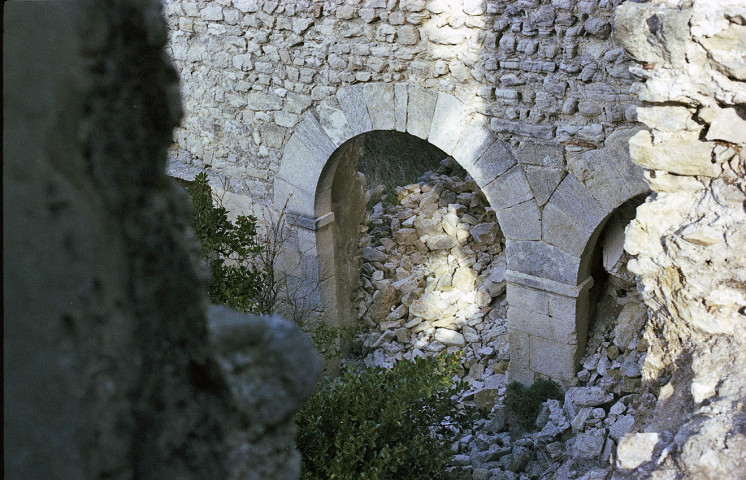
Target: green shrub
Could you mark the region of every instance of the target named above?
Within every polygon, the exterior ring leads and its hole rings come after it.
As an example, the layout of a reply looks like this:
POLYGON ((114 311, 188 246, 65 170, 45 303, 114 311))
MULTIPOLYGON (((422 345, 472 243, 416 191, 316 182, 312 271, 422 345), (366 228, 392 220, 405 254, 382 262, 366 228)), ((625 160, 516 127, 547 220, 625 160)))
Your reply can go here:
POLYGON ((563 399, 561 387, 550 380, 542 379, 537 381, 528 388, 517 382, 512 382, 508 384, 504 400, 504 405, 510 419, 515 421, 523 428, 529 430, 533 428, 542 403, 549 399, 563 399))
MULTIPOLYGON (((264 235, 257 234, 257 219, 253 216, 237 216, 235 223, 230 221, 220 199, 215 196, 205 173, 200 173, 193 181, 177 180, 185 189, 193 207, 192 227, 200 243, 200 253, 210 272, 208 295, 213 303, 225 304, 236 310, 253 313, 273 313, 277 305, 279 287, 274 278, 275 265, 280 250, 288 235, 285 226, 285 207, 276 218, 270 215, 264 235)), ((328 360, 341 357, 340 340, 345 335, 352 335, 348 331, 322 323, 313 324, 306 322, 303 298, 292 296, 285 298, 291 305, 290 319, 311 336, 317 350, 328 360)))
POLYGON ((192 227, 201 244, 201 256, 205 260, 210 271, 208 293, 212 303, 225 304, 236 310, 247 312, 264 313, 265 307, 260 300, 260 295, 269 278, 269 274, 257 267, 256 260, 263 247, 258 243, 256 225, 257 219, 251 216, 238 215, 234 224, 227 218, 227 210, 219 204, 215 206, 212 190, 208 183, 206 174, 201 173, 185 187, 194 209, 192 227))
POLYGON ((448 439, 453 435, 453 428, 464 427, 469 419, 469 411, 460 410, 455 396, 467 388, 463 382, 453 383, 452 378, 459 365, 459 356, 444 355, 399 362, 390 370, 377 367, 366 369, 359 373, 349 370, 325 385, 306 405, 296 418, 298 429, 298 447, 302 455, 303 478, 308 480, 411 479, 437 478, 450 455, 448 439))

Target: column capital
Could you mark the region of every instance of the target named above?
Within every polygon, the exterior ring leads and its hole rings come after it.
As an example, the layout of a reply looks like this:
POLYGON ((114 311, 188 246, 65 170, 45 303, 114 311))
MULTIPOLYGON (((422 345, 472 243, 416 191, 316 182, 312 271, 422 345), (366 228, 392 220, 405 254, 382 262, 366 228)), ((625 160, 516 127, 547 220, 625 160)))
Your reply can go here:
POLYGON ((511 270, 507 270, 505 275, 507 282, 534 289, 549 292, 571 298, 577 298, 586 290, 591 288, 595 282, 590 275, 577 285, 572 285, 524 273, 511 270))

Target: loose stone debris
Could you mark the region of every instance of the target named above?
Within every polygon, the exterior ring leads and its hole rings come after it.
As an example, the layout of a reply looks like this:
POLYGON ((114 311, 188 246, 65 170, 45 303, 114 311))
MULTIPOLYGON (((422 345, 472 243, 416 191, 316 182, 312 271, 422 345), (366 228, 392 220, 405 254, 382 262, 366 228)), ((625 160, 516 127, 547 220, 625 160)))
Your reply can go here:
MULTIPOLYGON (((543 404, 533 431, 522 431, 502 406, 507 384, 508 348, 504 240, 493 212, 473 180, 450 158, 445 159, 437 171, 424 174, 418 183, 397 188, 395 199, 386 198, 381 187, 368 189, 370 207, 360 231, 361 283, 353 298, 363 329, 357 336, 359 359, 364 365, 390 367, 399 361, 446 352, 462 352, 462 370, 457 377, 471 385, 461 401, 479 406, 483 416, 451 446, 454 453, 446 478, 475 480, 578 479, 605 479, 614 466, 617 445, 634 424, 635 406, 641 391, 641 372, 646 346, 641 333, 647 312, 627 270, 618 262, 606 262, 610 275, 598 304, 585 355, 573 386, 566 391, 564 401, 549 400, 543 404)), ((626 466, 638 461, 639 452, 631 452, 632 457, 618 459, 626 466)))

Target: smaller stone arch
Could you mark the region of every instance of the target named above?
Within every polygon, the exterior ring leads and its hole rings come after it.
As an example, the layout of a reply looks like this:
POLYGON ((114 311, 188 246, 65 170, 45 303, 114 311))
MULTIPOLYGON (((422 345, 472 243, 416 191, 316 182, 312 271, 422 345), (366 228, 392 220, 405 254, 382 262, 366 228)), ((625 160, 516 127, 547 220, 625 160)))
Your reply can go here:
POLYGON ((549 376, 566 384, 571 381, 585 346, 590 311, 589 292, 594 282, 590 274, 592 252, 605 223, 615 209, 629 200, 650 190, 644 181, 641 169, 630 161, 626 140, 639 129, 628 129, 615 132, 609 136, 603 148, 582 153, 568 160, 568 172, 549 198, 542 212, 541 240, 532 242, 515 242, 507 247, 509 264, 508 291, 513 293, 508 315, 511 347, 511 378, 529 384, 538 376, 549 376))

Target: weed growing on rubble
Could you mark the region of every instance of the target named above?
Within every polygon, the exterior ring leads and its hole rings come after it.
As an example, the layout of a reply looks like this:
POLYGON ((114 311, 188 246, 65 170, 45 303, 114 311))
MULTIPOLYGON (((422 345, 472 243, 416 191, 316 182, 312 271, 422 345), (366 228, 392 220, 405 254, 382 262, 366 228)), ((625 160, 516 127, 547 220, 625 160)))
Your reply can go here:
POLYGON ((550 380, 540 379, 527 388, 518 382, 512 382, 508 384, 504 400, 504 405, 509 415, 523 428, 527 430, 532 429, 540 410, 542 403, 549 399, 562 399, 562 391, 559 385, 550 380))
POLYGON ((454 355, 431 357, 399 362, 391 370, 375 367, 358 372, 349 369, 337 378, 326 383, 297 416, 298 435, 297 444, 302 455, 303 479, 309 480, 336 479, 343 480, 372 479, 411 479, 438 478, 450 456, 449 442, 455 429, 466 427, 470 413, 458 407, 457 396, 467 388, 463 382, 455 383, 451 380, 459 367, 460 358, 454 355))

